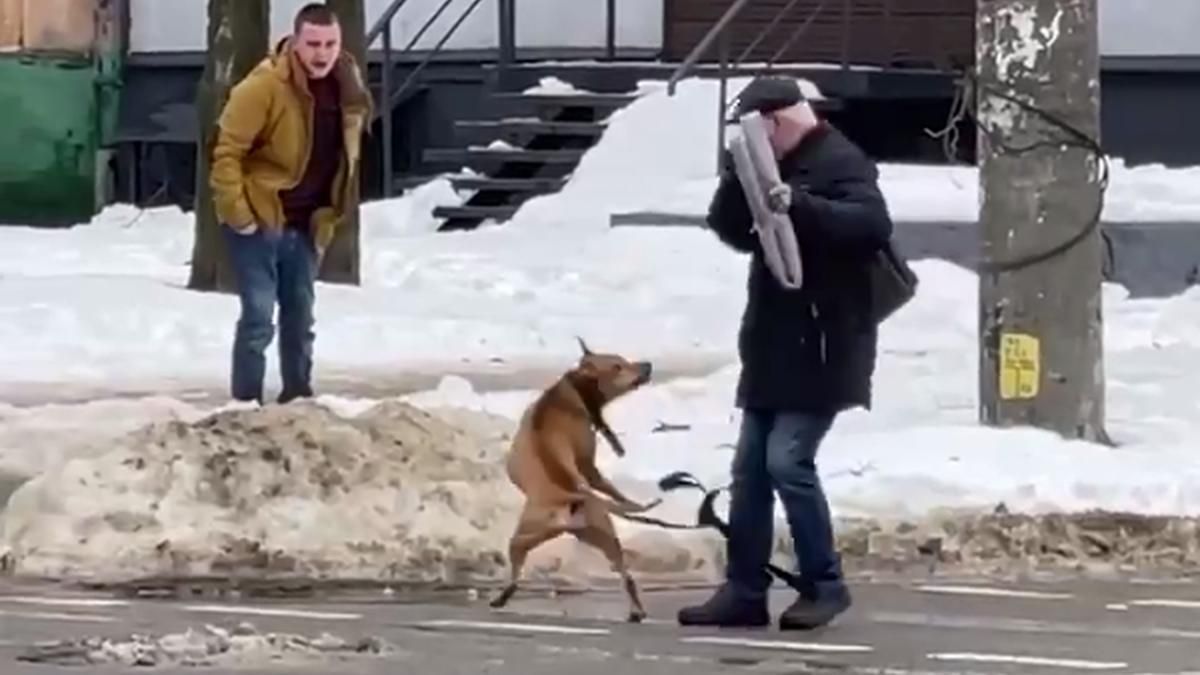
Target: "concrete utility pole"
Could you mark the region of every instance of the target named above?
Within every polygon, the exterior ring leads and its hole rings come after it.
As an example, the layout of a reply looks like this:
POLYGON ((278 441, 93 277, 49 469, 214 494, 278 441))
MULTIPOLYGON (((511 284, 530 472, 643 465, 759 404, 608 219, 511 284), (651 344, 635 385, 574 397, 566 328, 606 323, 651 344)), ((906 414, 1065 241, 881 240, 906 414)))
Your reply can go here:
POLYGON ((1099 73, 1097 0, 978 0, 976 104, 980 131, 978 143, 981 187, 980 335, 980 422, 993 426, 1027 425, 1055 431, 1068 437, 1109 443, 1104 426, 1105 410, 1101 297, 1103 242, 1098 224, 1107 165, 1086 140, 1099 137, 1099 73), (1071 129, 1052 122, 1055 117, 1071 129))

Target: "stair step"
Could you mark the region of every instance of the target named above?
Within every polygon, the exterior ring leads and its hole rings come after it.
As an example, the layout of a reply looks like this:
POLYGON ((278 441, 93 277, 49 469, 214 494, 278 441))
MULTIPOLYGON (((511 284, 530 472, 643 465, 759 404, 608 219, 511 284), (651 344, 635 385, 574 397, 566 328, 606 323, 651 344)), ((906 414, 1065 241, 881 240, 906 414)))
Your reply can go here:
POLYGON ((504 149, 491 149, 484 147, 472 147, 468 148, 432 148, 424 150, 423 157, 428 162, 468 162, 485 160, 497 162, 519 162, 543 164, 572 164, 578 162, 584 153, 585 149, 533 150, 520 148, 504 149))
POLYGON ((525 118, 506 118, 498 120, 460 120, 455 122, 456 127, 463 129, 477 130, 520 132, 529 132, 541 134, 583 136, 597 137, 601 135, 607 126, 603 123, 591 122, 564 122, 525 118))
POLYGON ((515 205, 499 205, 495 206, 439 206, 434 208, 432 215, 436 218, 451 219, 456 218, 478 220, 485 220, 489 219, 504 220, 510 219, 519 207, 515 205))
POLYGON ((486 176, 450 176, 449 180, 456 189, 508 191, 513 192, 552 192, 561 188, 567 181, 566 177, 560 178, 497 178, 486 176))
POLYGON ((577 93, 550 94, 513 92, 502 92, 492 95, 497 99, 507 101, 534 103, 543 107, 571 107, 604 108, 614 109, 623 107, 638 98, 638 94, 630 93, 593 93, 589 92, 577 93))
POLYGON ((441 174, 405 174, 396 176, 392 179, 392 187, 394 192, 399 193, 409 189, 418 187, 444 176, 441 174))

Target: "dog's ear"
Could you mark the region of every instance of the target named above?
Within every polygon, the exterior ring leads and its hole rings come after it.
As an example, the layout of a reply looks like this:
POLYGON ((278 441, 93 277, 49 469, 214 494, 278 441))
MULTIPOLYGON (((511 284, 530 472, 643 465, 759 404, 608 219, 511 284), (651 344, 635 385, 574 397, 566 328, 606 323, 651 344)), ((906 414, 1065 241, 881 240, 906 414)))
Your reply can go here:
POLYGON ((583 356, 591 356, 593 353, 582 338, 582 337, 577 336, 577 340, 580 346, 581 350, 583 356))
POLYGON ((575 372, 589 379, 594 380, 598 378, 600 374, 599 370, 593 360, 588 359, 586 353, 575 368, 575 372))

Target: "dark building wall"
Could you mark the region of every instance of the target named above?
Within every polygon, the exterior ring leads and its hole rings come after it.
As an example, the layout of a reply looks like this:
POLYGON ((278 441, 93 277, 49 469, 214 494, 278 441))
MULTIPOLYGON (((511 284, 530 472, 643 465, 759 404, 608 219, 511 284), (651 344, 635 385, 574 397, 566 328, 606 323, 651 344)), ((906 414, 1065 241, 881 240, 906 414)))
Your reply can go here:
MULTIPOLYGON (((128 70, 121 114, 121 134, 125 140, 118 158, 117 200, 149 204, 171 203, 189 206, 194 187, 195 87, 201 68, 142 64, 128 70)), ((1107 151, 1131 164, 1200 165, 1200 127, 1193 122, 1200 117, 1200 69, 1167 71, 1106 71, 1102 78, 1102 142, 1107 151)), ((424 165, 419 159, 424 148, 461 146, 463 139, 455 133, 455 119, 490 119, 506 112, 490 97, 489 75, 476 64, 432 64, 422 77, 423 89, 395 111, 394 150, 397 173, 426 173, 454 168, 424 165)), ((830 115, 847 133, 881 161, 913 161, 939 163, 948 161, 939 140, 930 138, 924 131, 943 129, 950 104, 949 96, 933 97, 924 89, 911 96, 903 96, 904 76, 896 75, 885 96, 871 88, 830 115)), ((379 196, 383 179, 379 172, 378 124, 367 144, 365 197, 379 196)), ((956 159, 973 162, 975 137, 970 123, 961 123, 956 159)), ((622 77, 632 83, 637 77, 609 69, 606 82, 589 81, 585 84, 605 90, 622 90, 622 77)))
POLYGON ((1200 66, 1195 70, 1148 71, 1140 70, 1106 71, 1102 77, 1102 144, 1111 155, 1122 157, 1128 165, 1160 163, 1170 166, 1200 165, 1200 101, 1200 66))
MULTIPOLYGON (((798 0, 772 30, 771 24, 789 4, 790 0, 750 0, 729 25, 727 30, 731 55, 735 58, 752 44, 747 61, 766 60, 779 53, 779 62, 849 62, 882 66, 905 65, 924 67, 944 67, 957 64, 968 65, 973 61, 974 43, 975 0, 798 0)), ((683 60, 731 5, 731 0, 664 0, 664 54, 667 59, 683 60)), ((713 47, 705 56, 705 60, 715 60, 717 52, 713 47)))

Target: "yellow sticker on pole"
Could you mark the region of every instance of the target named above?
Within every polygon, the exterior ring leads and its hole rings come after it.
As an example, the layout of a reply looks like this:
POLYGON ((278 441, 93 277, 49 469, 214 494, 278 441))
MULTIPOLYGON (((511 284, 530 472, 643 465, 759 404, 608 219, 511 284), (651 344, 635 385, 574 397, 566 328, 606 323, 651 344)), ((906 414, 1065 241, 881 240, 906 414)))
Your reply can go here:
POLYGON ((1040 347, 1038 337, 1026 334, 1007 333, 1001 335, 1000 344, 999 384, 1001 400, 1034 399, 1038 395, 1040 376, 1040 347))

